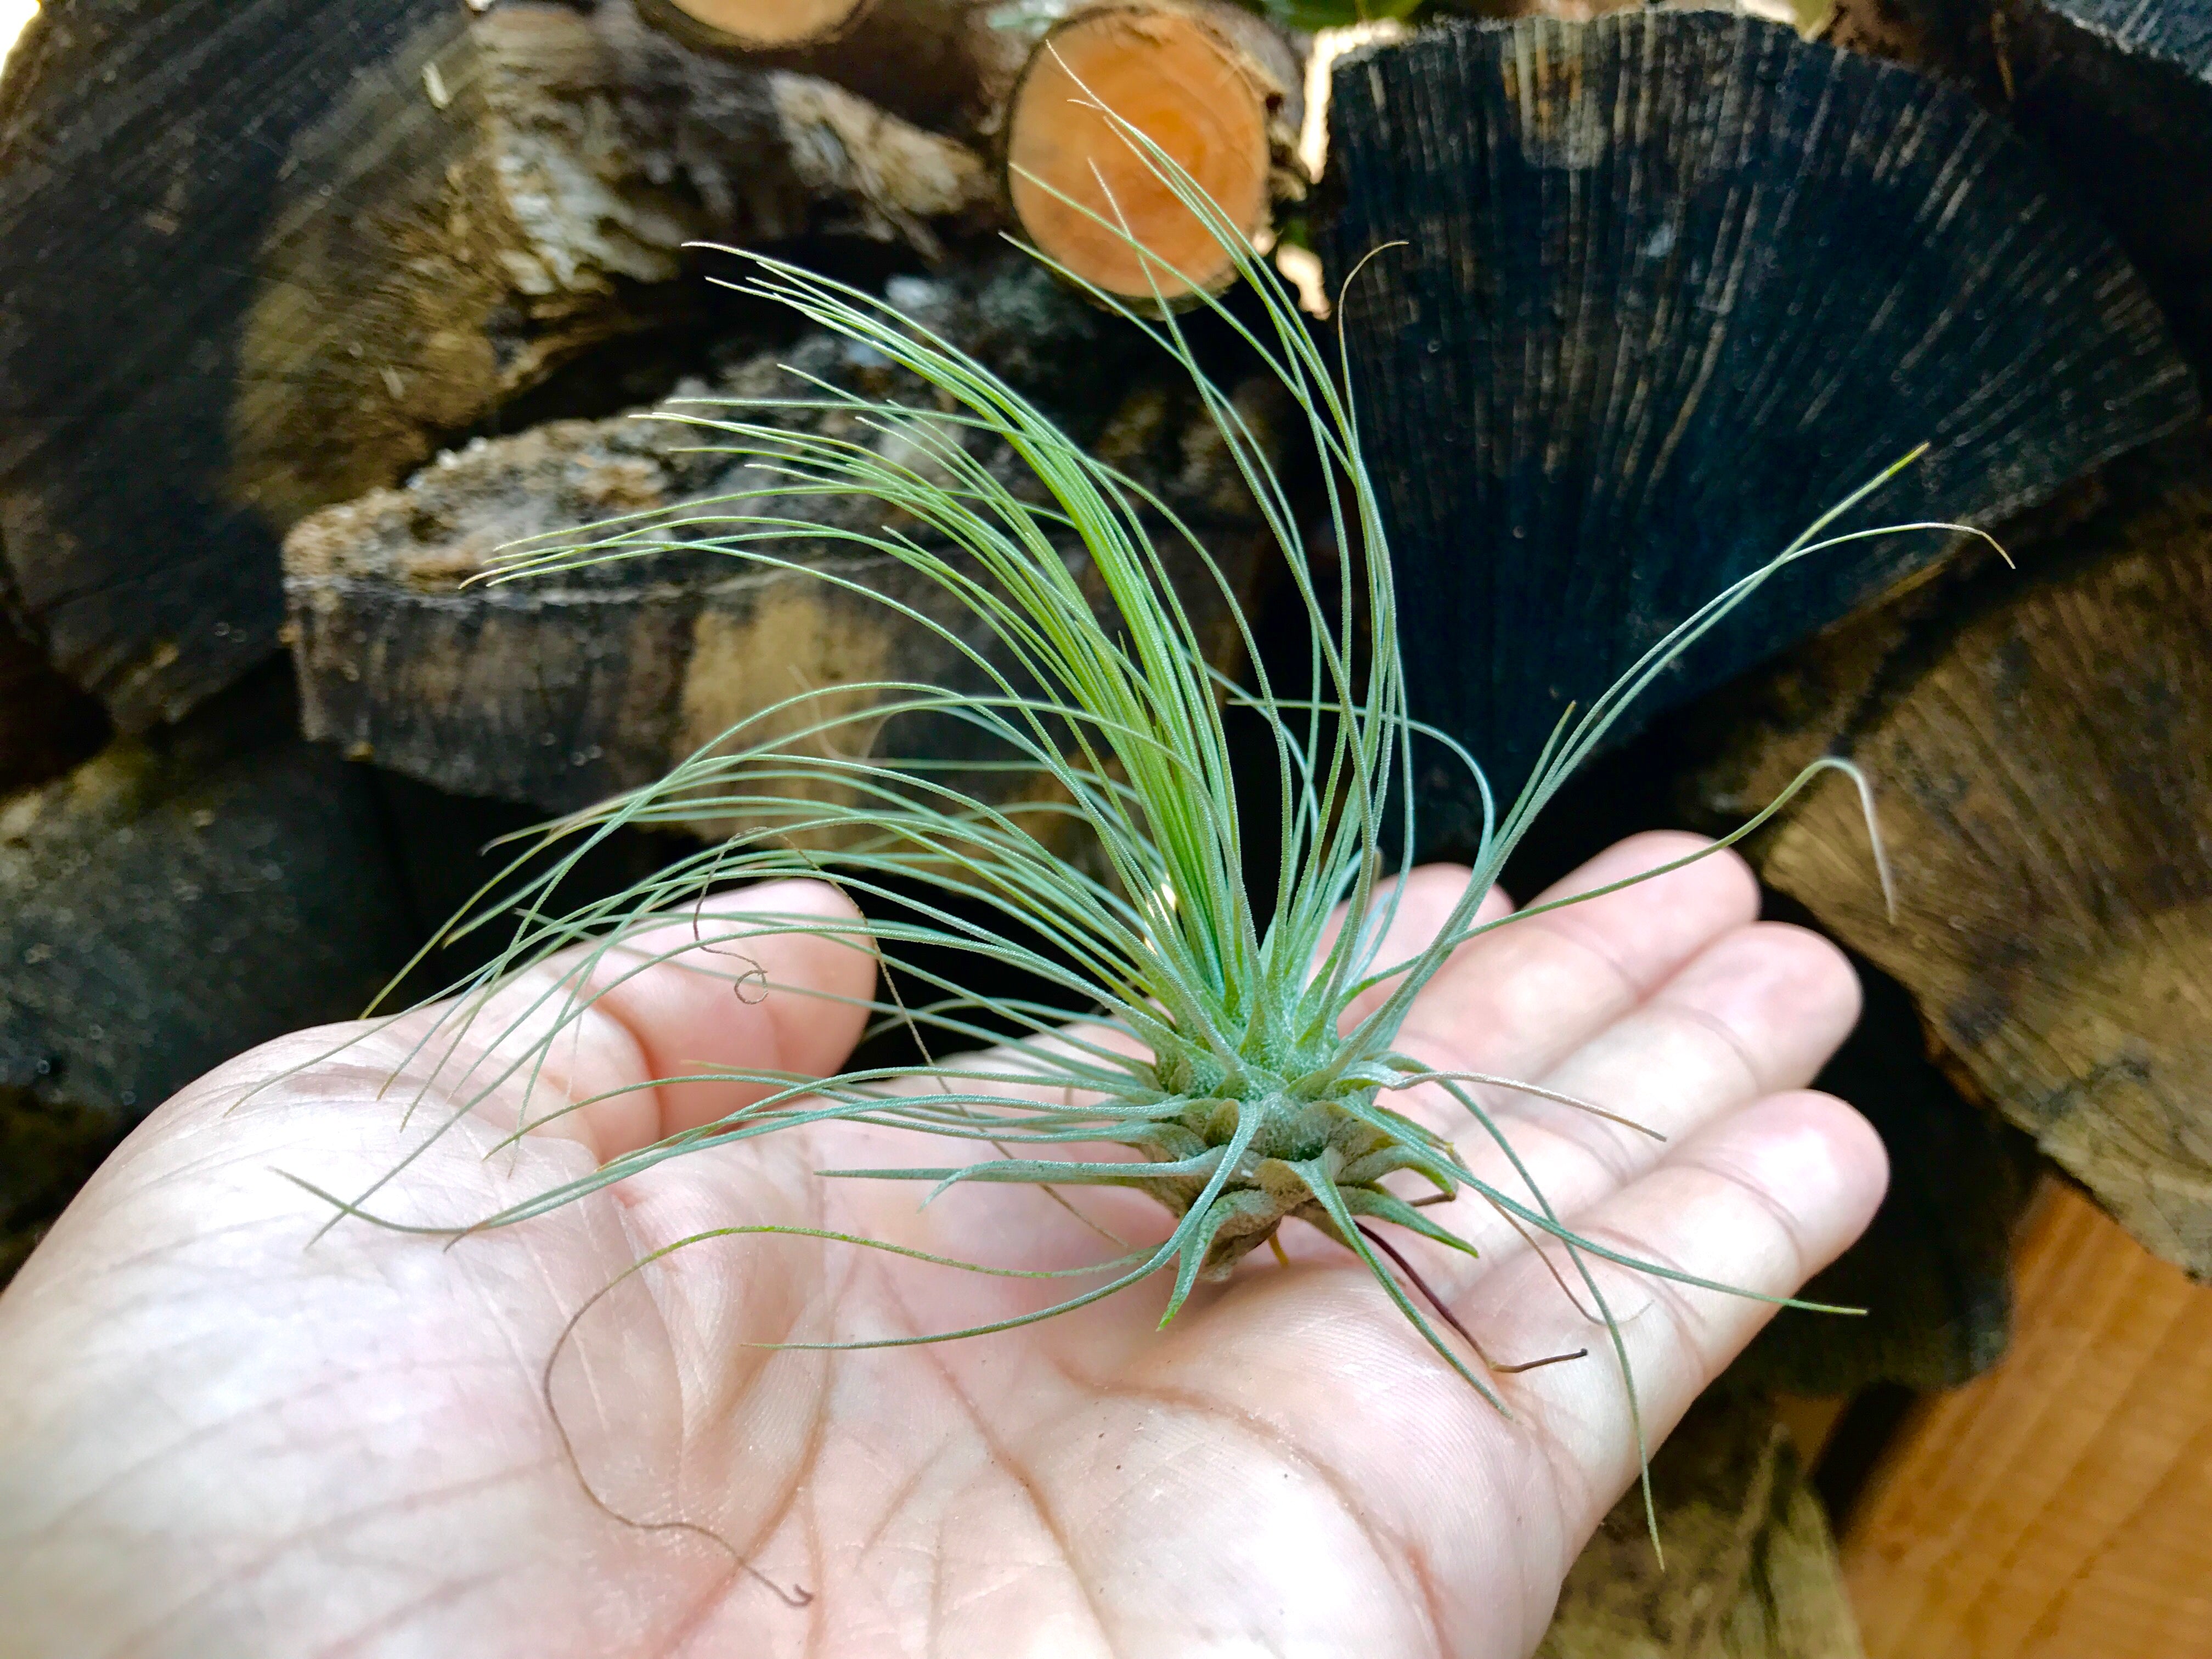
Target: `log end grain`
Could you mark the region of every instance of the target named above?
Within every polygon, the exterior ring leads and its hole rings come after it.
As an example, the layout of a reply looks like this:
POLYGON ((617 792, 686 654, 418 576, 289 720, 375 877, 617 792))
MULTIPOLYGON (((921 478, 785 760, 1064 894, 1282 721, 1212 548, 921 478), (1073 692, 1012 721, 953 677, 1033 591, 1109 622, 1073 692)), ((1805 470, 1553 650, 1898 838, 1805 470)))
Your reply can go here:
MULTIPOLYGON (((1333 281, 1385 243, 1342 313, 1402 586, 1423 593, 1433 625, 1407 630, 1407 671, 1416 712, 1466 742, 1509 799, 1570 701, 1583 707, 1670 629, 1920 443, 1929 453, 1838 529, 1929 518, 1992 522, 2194 415, 2195 384, 2153 300, 2104 229, 2052 189, 2028 147, 1961 92, 1905 70, 1803 41, 1786 28, 1723 12, 1644 10, 1579 26, 1548 21, 1437 29, 1342 59, 1334 74, 1329 175, 1340 199, 1323 240, 1333 281)), ((1943 538, 1922 535, 1832 547, 1774 579, 1639 698, 1620 734, 1869 602, 1945 552, 1943 538)), ((1440 768, 1429 793, 1433 847, 1471 841, 1480 803, 1470 781, 1440 768)))

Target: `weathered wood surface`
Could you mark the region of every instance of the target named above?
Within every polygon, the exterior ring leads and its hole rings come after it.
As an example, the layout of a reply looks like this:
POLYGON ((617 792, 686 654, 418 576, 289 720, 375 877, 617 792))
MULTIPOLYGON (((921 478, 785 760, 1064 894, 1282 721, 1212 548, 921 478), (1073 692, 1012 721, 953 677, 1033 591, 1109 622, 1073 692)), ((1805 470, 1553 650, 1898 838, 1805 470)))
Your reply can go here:
POLYGON ((1842 1545, 1848 1584, 1872 1659, 2180 1659, 2212 1650, 2212 1290, 2150 1256, 2074 1190, 2054 1182, 2024 1239, 2020 1261, 2018 1331, 2011 1355, 1984 1379, 1922 1406, 1887 1454, 1854 1511, 1842 1545))
MULTIPOLYGON (((1411 632, 1407 662, 1415 711, 1466 741, 1509 798, 1569 701, 1585 706, 1665 630, 1785 545, 1825 510, 1923 441, 1929 453, 1848 521, 2002 517, 2193 414, 2197 393, 2156 308, 2106 233, 2049 189, 2027 147, 1963 94, 1905 70, 1799 40, 1789 29, 1726 13, 1649 10, 1576 26, 1546 21, 1436 29, 1341 60, 1334 73, 1325 255, 1333 283, 1386 241, 1341 313, 1403 586, 1451 623, 1411 632)), ((1865 603, 1945 550, 1939 537, 1837 547, 1778 577, 1670 671, 1638 703, 1623 732, 1865 603)), ((1471 840, 1480 804, 1472 782, 1441 763, 1426 781, 1434 846, 1471 840)))
POLYGON ((905 124, 829 83, 711 60, 641 26, 624 0, 592 10, 514 0, 481 11, 445 0, 372 9, 328 0, 57 1, 11 62, 0 109, 0 400, 11 428, 0 449, 0 534, 19 603, 64 674, 98 695, 125 731, 176 716, 273 650, 281 616, 276 539, 303 511, 396 480, 435 446, 592 344, 632 331, 696 324, 705 289, 684 275, 680 245, 699 236, 762 241, 809 230, 902 239, 933 252, 940 231, 989 219, 999 186, 976 151, 905 124))
POLYGON ((2081 201, 2112 229, 2157 296, 2200 373, 2212 367, 2212 3, 2203 0, 1834 0, 1819 33, 1833 45, 1917 65, 1966 86, 2019 129, 2081 201))
POLYGON ((1790 1438, 1765 1399, 1723 1385, 1699 1402, 1655 1456, 1651 1472, 1667 1563, 1663 1569, 1654 1557, 1639 1494, 1632 1492, 1609 1515, 1567 1577, 1552 1627, 1537 1650, 1538 1659, 1861 1659, 1862 1652, 1824 1510, 1805 1479, 1790 1438))
POLYGON ((583 350, 614 337, 701 319, 707 294, 684 245, 708 239, 757 246, 828 229, 908 240, 937 252, 931 221, 982 213, 996 191, 980 155, 890 118, 837 88, 795 76, 761 74, 699 57, 641 26, 627 0, 608 0, 586 18, 565 5, 507 0, 421 62, 416 97, 398 107, 374 82, 295 143, 295 180, 258 255, 258 288, 245 321, 243 384, 234 410, 230 491, 282 529, 313 508, 390 483, 430 455, 439 437, 468 427, 583 350))
POLYGON ((411 0, 368 9, 327 0, 59 0, 45 7, 9 61, 0 97, 0 539, 22 608, 42 631, 57 665, 133 728, 174 714, 267 655, 282 614, 276 532, 226 495, 228 442, 225 418, 242 374, 239 334, 256 247, 280 188, 289 147, 365 79, 386 82, 395 100, 422 95, 392 67, 412 39, 458 35, 469 15, 447 0, 411 0))
MULTIPOLYGON (((981 646, 980 625, 938 586, 888 556, 839 546, 836 530, 877 528, 884 510, 872 503, 786 497, 714 509, 712 497, 773 482, 734 456, 696 452, 712 435, 671 421, 565 422, 447 456, 406 484, 310 517, 286 547, 293 629, 308 732, 443 788, 570 810, 652 780, 749 715, 799 691, 888 678, 985 690, 983 675, 943 640, 891 612, 884 599, 910 605, 981 646), (779 548, 865 591, 842 587, 803 573, 765 571, 718 552, 683 549, 501 586, 465 586, 496 547, 521 537, 575 531, 613 515, 653 512, 699 520, 694 536, 726 531, 733 514, 783 515, 823 524, 824 540, 779 548)), ((1153 349, 1018 261, 978 288, 905 278, 891 292, 909 313, 1074 414, 1103 453, 1167 492, 1250 602, 1262 569, 1263 533, 1243 485, 1188 390, 1143 366, 1153 349)), ((803 392, 781 364, 872 395, 919 395, 878 357, 823 334, 730 367, 711 389, 716 396, 757 399, 803 392)), ((994 761, 972 727, 941 716, 913 716, 881 732, 874 752, 994 761)), ((1184 601, 1228 666, 1237 644, 1227 602, 1187 548, 1164 543, 1184 601)), ((1018 777, 979 772, 959 781, 1001 799, 1024 787, 1018 777)), ((1011 452, 993 450, 990 463, 1018 478, 1011 452)), ((1249 410, 1263 426, 1271 411, 1263 398, 1249 410)), ((842 414, 830 424, 866 436, 842 414)))
POLYGON ((1907 985, 1957 1073, 2079 1179, 2146 1245, 2198 1273, 2212 1273, 2212 449, 2192 434, 2109 468, 2088 514, 2021 546, 2021 574, 1989 568, 1954 590, 1913 596, 1821 641, 1738 707, 1746 720, 1731 753, 1706 775, 1708 804, 1740 813, 1816 752, 1849 753, 1875 779, 1899 902, 1895 921, 1887 916, 1849 790, 1826 787, 1784 823, 1759 856, 1765 878, 1802 902, 1834 933, 1907 985))
POLYGON ((418 932, 370 775, 299 738, 288 677, 265 670, 174 729, 118 741, 60 780, 0 800, 0 1270, 69 1195, 116 1135, 191 1078, 254 1043, 300 1027, 356 1013, 413 948, 418 932))

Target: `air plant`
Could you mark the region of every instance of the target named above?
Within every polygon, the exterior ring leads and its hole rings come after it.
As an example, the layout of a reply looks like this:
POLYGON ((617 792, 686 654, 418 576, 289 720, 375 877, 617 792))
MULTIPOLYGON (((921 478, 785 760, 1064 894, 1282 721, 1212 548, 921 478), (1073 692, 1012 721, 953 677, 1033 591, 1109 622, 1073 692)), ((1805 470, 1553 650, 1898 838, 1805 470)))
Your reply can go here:
MULTIPOLYGON (((1172 1218, 1164 1240, 1098 1263, 1097 1282, 1042 1309, 962 1331, 781 1345, 854 1349, 974 1336, 1049 1318, 1171 1273, 1163 1322, 1294 1220, 1354 1255, 1447 1365, 1501 1410, 1492 1366, 1454 1345, 1392 1232, 1473 1254, 1428 1206, 1470 1190, 1534 1239, 1555 1240, 1608 1333, 1636 1411, 1626 1350, 1590 1263, 1595 1259, 1712 1291, 1730 1288, 1620 1254, 1565 1225, 1474 1091, 1513 1089, 1580 1110, 1603 1108, 1515 1079, 1437 1071, 1396 1046, 1411 1004, 1462 944, 1526 915, 1480 919, 1479 904, 1528 828, 1632 698, 1776 570, 1867 532, 1826 533, 1878 478, 1671 632, 1588 709, 1562 720, 1520 798, 1495 811, 1475 758, 1409 714, 1399 660, 1400 610, 1351 390, 1234 228, 1140 131, 1116 124, 1238 261, 1260 319, 1196 295, 1290 393, 1316 460, 1317 513, 1336 551, 1334 604, 1316 584, 1300 512, 1238 408, 1201 367, 1177 316, 1093 292, 1181 364, 1251 489, 1310 624, 1310 697, 1279 696, 1249 630, 1249 689, 1212 668, 1157 548, 1162 533, 1196 540, 1158 495, 1079 446, 984 367, 866 294, 758 254, 740 288, 878 352, 934 391, 927 404, 867 400, 821 383, 793 398, 738 410, 697 399, 666 414, 770 475, 761 489, 503 556, 500 581, 688 544, 859 592, 848 575, 777 551, 829 537, 903 562, 957 596, 972 627, 959 629, 886 598, 908 626, 933 632, 988 683, 984 695, 896 681, 802 691, 753 715, 654 783, 551 827, 484 895, 468 927, 520 915, 511 941, 428 1027, 416 1052, 451 1054, 515 971, 583 945, 538 1005, 512 1016, 533 1033, 445 1086, 459 1115, 538 1065, 603 988, 669 955, 625 945, 725 884, 800 875, 833 882, 876 913, 869 950, 935 994, 908 1006, 888 992, 867 1006, 876 1020, 972 1053, 811 1077, 732 1066, 701 1073, 767 1089, 757 1103, 627 1154, 455 1231, 512 1226, 672 1158, 814 1124, 852 1122, 908 1130, 955 1149, 929 1166, 825 1171, 842 1177, 925 1182, 929 1199, 968 1186, 1118 1187, 1151 1195, 1172 1218), (1431 942, 1400 960, 1383 949, 1398 899, 1385 874, 1413 860, 1411 738, 1424 733, 1453 751, 1484 793, 1483 834, 1464 892, 1431 942), (618 896, 556 915, 550 896, 580 858, 620 828, 741 816, 747 827, 618 896), (1029 805, 987 805, 926 761, 868 757, 884 722, 918 713, 964 722, 1048 787, 1029 805), (1256 780, 1237 776, 1225 721, 1236 707, 1265 729, 1278 836, 1272 892, 1254 892, 1243 842, 1256 780), (1510 1190, 1477 1177, 1447 1137, 1390 1107, 1392 1094, 1430 1085, 1455 1101, 1517 1174, 1510 1190), (886 511, 873 532, 759 514, 769 498, 867 496, 886 511), (1051 1003, 970 989, 945 961, 1017 970, 1052 988, 1051 1003), (1013 489, 976 452, 986 444, 1017 457, 1037 488, 1013 489), (1097 849, 1091 869, 1062 856, 1068 819, 1097 849), (799 413, 841 417, 836 434, 793 425, 799 413), (1081 1030, 1062 1026, 1069 1006, 1092 1011, 1081 1030), (1083 574, 1109 599, 1103 623, 1083 574)), ((740 996, 763 988, 741 953, 747 938, 799 932, 854 942, 853 924, 771 912, 698 927, 740 996)), ((1735 837, 1749 833, 1820 772, 1852 768, 1825 758, 1735 837)), ((343 1215, 373 1216, 374 1194, 323 1195, 343 1215)))

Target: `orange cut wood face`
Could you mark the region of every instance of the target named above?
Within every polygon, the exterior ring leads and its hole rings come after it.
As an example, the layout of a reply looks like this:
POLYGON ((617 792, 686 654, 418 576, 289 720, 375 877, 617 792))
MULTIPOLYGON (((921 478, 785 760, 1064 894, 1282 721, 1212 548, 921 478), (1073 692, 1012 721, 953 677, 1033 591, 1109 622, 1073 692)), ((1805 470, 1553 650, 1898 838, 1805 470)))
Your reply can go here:
POLYGON ((811 44, 838 33, 866 7, 869 0, 672 0, 672 3, 693 19, 750 47, 768 48, 811 44))
POLYGON ((1227 285, 1235 264, 1215 238, 1127 140, 1115 133, 1103 111, 1109 109, 1152 139, 1178 162, 1249 237, 1264 226, 1269 206, 1270 142, 1265 96, 1230 41, 1197 17, 1169 10, 1129 8, 1083 16, 1055 31, 1033 58, 1016 93, 1009 123, 1008 168, 1012 200, 1023 225, 1043 252, 1115 295, 1148 300, 1157 286, 1168 301, 1227 285), (1117 222, 1169 268, 1152 267, 1110 227, 1117 222))

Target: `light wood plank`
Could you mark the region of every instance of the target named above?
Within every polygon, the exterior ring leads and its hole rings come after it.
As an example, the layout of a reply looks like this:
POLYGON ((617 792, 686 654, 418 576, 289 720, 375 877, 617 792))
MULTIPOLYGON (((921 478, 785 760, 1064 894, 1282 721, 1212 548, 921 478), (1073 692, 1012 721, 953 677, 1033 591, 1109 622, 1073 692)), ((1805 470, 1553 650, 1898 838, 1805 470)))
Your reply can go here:
POLYGON ((2022 1240, 2014 1349, 1992 1373, 1919 1408, 1877 1472, 1844 1540, 1845 1571, 1870 1659, 2174 1659, 2212 1654, 2212 1290, 2150 1255, 2074 1188, 2054 1186, 2042 1197, 2022 1240))

